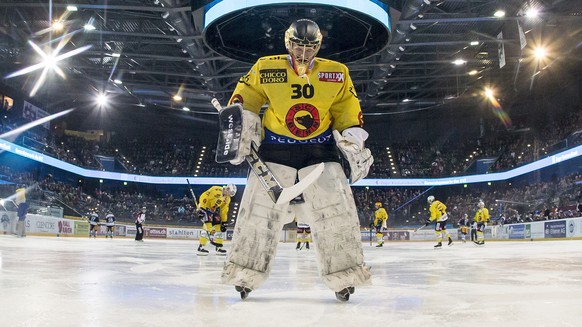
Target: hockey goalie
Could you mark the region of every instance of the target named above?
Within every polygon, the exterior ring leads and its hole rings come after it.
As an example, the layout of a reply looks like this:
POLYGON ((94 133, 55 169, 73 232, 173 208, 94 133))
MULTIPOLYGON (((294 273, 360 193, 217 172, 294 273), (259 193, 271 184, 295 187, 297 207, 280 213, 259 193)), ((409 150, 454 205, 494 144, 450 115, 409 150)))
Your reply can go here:
POLYGON ((240 124, 224 121, 227 129, 217 151, 217 157, 225 155, 233 165, 248 161, 255 173, 249 175, 233 236, 232 247, 222 272, 222 282, 235 286, 242 299, 261 286, 270 274, 282 227, 297 216, 311 226, 319 272, 326 286, 332 290, 339 301, 347 301, 357 286, 369 283, 370 274, 364 262, 359 223, 354 200, 346 175, 342 167, 340 153, 349 163, 349 181, 353 183, 366 176, 374 160, 365 145, 368 133, 363 129, 361 108, 346 65, 316 57, 322 41, 322 35, 318 26, 313 20, 301 19, 292 23, 285 33, 285 44, 289 54, 260 58, 245 76, 240 79, 227 108, 240 107, 240 124), (303 201, 280 201, 270 193, 272 180, 287 190, 312 177, 311 172, 321 166, 323 171, 301 191, 303 201), (263 160, 266 166, 254 166, 252 156, 258 147, 258 158, 263 160), (263 104, 269 104, 260 119, 260 111, 263 104), (264 179, 270 172, 274 178, 264 179))

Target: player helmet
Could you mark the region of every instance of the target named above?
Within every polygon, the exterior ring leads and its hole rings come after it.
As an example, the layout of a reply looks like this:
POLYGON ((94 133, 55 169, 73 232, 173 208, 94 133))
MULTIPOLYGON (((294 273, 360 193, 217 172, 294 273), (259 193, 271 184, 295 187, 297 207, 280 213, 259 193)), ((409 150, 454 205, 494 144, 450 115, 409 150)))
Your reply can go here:
POLYGON ((313 60, 316 56, 321 46, 322 39, 322 35, 318 26, 314 21, 307 19, 299 19, 291 24, 285 33, 285 46, 292 58, 298 75, 302 75, 306 73, 313 60))
POLYGON ((146 206, 142 207, 141 211, 144 212, 146 212, 146 207, 144 207, 146 206))
POLYGON ((484 206, 484 202, 483 201, 479 201, 478 204, 477 204, 479 208, 483 208, 484 206))
POLYGON ((434 203, 435 197, 431 195, 432 196, 428 196, 427 200, 430 205, 433 201, 434 203))
POLYGON ((228 185, 224 187, 224 189, 229 191, 230 197, 234 197, 237 191, 237 189, 236 185, 232 184, 228 184, 228 185))
POLYGON ((375 205, 376 208, 381 208, 382 207, 382 203, 380 202, 376 202, 375 205))

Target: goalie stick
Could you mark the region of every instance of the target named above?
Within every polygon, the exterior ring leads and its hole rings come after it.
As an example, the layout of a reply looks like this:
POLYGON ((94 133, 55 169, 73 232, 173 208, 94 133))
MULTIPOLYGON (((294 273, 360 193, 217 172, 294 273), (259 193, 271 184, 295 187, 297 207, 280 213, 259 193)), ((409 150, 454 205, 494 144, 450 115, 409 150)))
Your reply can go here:
MULTIPOLYGON (((287 203, 301 194, 307 188, 316 181, 323 172, 324 168, 324 163, 320 163, 314 170, 297 183, 290 187, 283 187, 273 174, 269 168, 259 156, 257 143, 252 142, 250 154, 245 157, 245 161, 249 164, 251 169, 275 204, 280 204, 287 203)), ((221 131, 219 138, 218 147, 222 144, 227 144, 229 148, 238 148, 238 144, 234 145, 235 141, 234 134, 240 134, 240 128, 236 132, 232 117, 243 109, 239 104, 232 105, 223 108, 217 99, 213 98, 211 102, 215 108, 219 113, 220 126, 227 126, 226 134, 221 131)), ((217 153, 226 152, 222 149, 217 149, 217 153)), ((224 162, 229 160, 219 161, 217 155, 217 162, 224 162)))

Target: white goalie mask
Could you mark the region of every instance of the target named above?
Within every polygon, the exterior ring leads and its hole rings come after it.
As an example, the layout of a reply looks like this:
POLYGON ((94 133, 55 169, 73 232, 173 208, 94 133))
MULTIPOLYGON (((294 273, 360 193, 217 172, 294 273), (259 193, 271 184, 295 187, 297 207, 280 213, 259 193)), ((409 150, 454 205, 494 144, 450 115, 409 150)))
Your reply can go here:
POLYGON ((435 197, 431 195, 431 197, 430 195, 427 199, 427 202, 430 204, 434 202, 435 201, 435 197))
POLYGON ((237 189, 236 185, 232 184, 228 184, 227 186, 224 186, 224 189, 226 192, 227 190, 230 197, 234 197, 236 195, 237 189))
POLYGON ((304 75, 309 69, 321 46, 322 39, 322 35, 318 26, 314 21, 307 19, 299 19, 291 24, 285 33, 285 45, 293 61, 294 68, 298 75, 304 75))

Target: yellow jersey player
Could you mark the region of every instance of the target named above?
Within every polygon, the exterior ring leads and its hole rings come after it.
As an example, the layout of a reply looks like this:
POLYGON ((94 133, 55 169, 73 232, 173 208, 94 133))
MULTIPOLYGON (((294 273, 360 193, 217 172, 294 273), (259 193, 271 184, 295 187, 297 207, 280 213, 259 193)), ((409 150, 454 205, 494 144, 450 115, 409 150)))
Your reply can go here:
POLYGON ((250 152, 252 142, 260 146, 258 154, 284 187, 293 186, 297 178, 301 180, 323 162, 325 171, 303 193, 305 201, 299 204, 274 203, 255 175, 250 175, 242 198, 239 218, 235 227, 231 250, 222 273, 222 282, 235 286, 243 300, 263 283, 270 274, 281 230, 286 223, 292 222, 295 216, 301 217, 312 229, 315 241, 320 245, 316 248, 319 272, 326 286, 334 291, 338 300, 347 301, 357 285, 369 284, 370 274, 364 262, 358 218, 354 198, 341 164, 338 149, 350 165, 350 182, 353 183, 366 176, 373 161, 371 154, 364 143, 369 134, 364 130, 360 104, 347 67, 341 63, 316 57, 323 39, 319 26, 313 20, 299 19, 291 24, 284 37, 288 54, 261 57, 238 82, 229 104, 240 103, 243 108, 241 137, 236 158, 230 162, 239 165, 250 152), (268 104, 261 121, 259 114, 264 104, 268 104))
POLYGON ((484 232, 488 222, 489 222, 490 217, 488 209, 484 205, 484 201, 478 201, 478 209, 474 218, 475 223, 476 221, 477 240, 473 242, 477 245, 484 245, 484 232))
POLYGON ((461 219, 459 220, 458 225, 460 229, 461 237, 462 242, 465 243, 466 241, 466 236, 469 230, 469 221, 468 214, 465 213, 461 219))
POLYGON ((448 218, 446 210, 446 205, 440 201, 435 199, 435 197, 431 195, 427 199, 429 206, 430 218, 426 221, 425 226, 433 222, 435 223, 435 231, 437 239, 437 243, 433 248, 437 249, 442 247, 443 233, 448 241, 448 245, 452 247, 453 243, 452 239, 446 229, 446 225, 448 218))
POLYGON ((311 249, 310 248, 311 236, 311 229, 309 225, 305 223, 301 222, 297 222, 297 227, 296 242, 297 240, 296 250, 302 250, 303 246, 302 245, 302 242, 307 250, 311 249))
POLYGON ((228 222, 228 215, 231 198, 236 195, 237 187, 233 183, 226 186, 213 186, 200 195, 198 216, 202 220, 203 224, 202 228, 203 232, 200 236, 200 241, 197 254, 201 256, 206 256, 209 252, 204 247, 209 241, 215 246, 217 255, 226 255, 226 250, 223 249, 224 240, 223 233, 226 233, 228 222))
POLYGON ((384 240, 382 231, 387 229, 387 223, 388 215, 386 211, 382 206, 382 202, 375 202, 375 209, 374 216, 375 216, 373 224, 376 231, 376 236, 378 245, 375 247, 383 247, 384 240))

